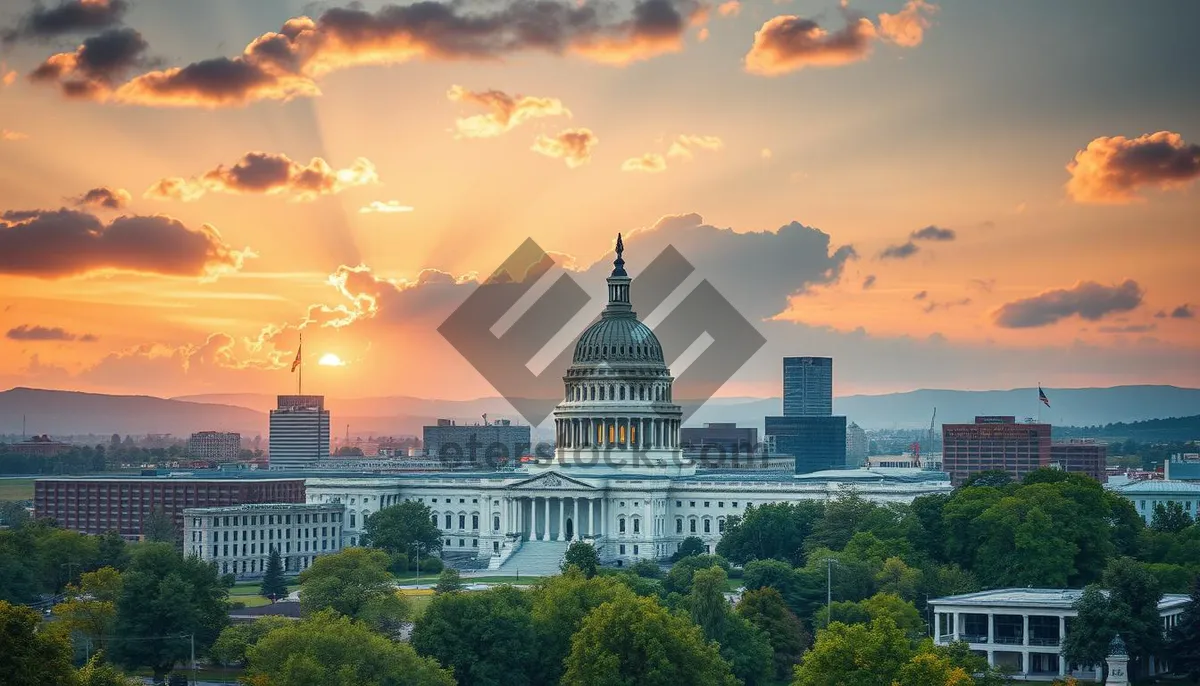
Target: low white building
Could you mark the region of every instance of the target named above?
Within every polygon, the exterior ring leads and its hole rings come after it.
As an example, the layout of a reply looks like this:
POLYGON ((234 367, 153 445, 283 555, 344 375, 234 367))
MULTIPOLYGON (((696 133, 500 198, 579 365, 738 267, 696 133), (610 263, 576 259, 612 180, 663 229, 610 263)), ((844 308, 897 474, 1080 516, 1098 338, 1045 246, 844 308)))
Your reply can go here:
MULTIPOLYGON (((1014 678, 1032 681, 1050 681, 1066 676, 1099 681, 1101 674, 1098 666, 1068 666, 1060 655, 1062 640, 1071 630, 1071 623, 1078 613, 1072 607, 1082 594, 1083 590, 1057 589, 1010 588, 985 591, 929 600, 934 616, 934 635, 936 643, 943 645, 956 641, 966 641, 974 653, 987 658, 989 664, 1014 670, 1014 678)), ((1168 594, 1158 603, 1164 631, 1173 628, 1190 601, 1187 595, 1168 594)), ((1167 671, 1169 664, 1150 658, 1148 668, 1151 675, 1167 671)))
POLYGON ((345 506, 336 503, 300 504, 270 503, 187 509, 183 511, 185 552, 215 564, 221 574, 233 574, 240 579, 262 577, 272 548, 279 550, 285 574, 296 574, 308 568, 316 557, 337 552, 342 549, 345 506))
POLYGON ((1132 502, 1135 508, 1148 525, 1152 520, 1156 506, 1174 502, 1179 504, 1188 515, 1195 519, 1200 515, 1200 482, 1156 480, 1134 481, 1110 485, 1109 489, 1132 502))

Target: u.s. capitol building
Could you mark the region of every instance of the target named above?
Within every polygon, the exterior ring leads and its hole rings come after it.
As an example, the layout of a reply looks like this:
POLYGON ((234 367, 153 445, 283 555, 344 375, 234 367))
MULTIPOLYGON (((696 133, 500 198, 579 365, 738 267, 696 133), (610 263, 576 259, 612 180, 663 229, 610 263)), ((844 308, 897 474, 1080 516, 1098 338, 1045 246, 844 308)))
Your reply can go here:
POLYGON ((668 557, 687 536, 700 537, 711 550, 723 534, 728 520, 752 504, 833 498, 851 486, 858 495, 877 502, 908 502, 920 495, 951 491, 944 474, 903 470, 841 470, 798 475, 742 470, 737 472, 701 471, 684 454, 680 443, 681 407, 672 401, 672 377, 656 335, 638 319, 630 304, 630 282, 618 237, 616 265, 608 281, 608 303, 600 318, 578 338, 571 364, 564 377, 564 396, 555 409, 555 454, 507 471, 419 473, 381 477, 317 477, 306 480, 309 503, 340 503, 345 506, 343 545, 357 545, 371 513, 409 499, 426 504, 443 535, 444 551, 476 552, 493 569, 532 571, 541 563, 555 563, 571 540, 587 540, 596 545, 603 561, 625 564, 638 559, 668 557))

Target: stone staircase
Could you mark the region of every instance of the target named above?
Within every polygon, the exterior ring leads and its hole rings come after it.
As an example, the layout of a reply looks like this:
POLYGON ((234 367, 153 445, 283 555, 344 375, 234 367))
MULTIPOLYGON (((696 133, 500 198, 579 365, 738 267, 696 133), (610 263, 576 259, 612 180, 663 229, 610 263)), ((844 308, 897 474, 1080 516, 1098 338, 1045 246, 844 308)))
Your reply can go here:
POLYGON ((545 541, 524 541, 520 548, 504 561, 496 570, 500 575, 516 575, 519 571, 520 575, 539 576, 548 576, 560 573, 560 565, 569 545, 569 542, 545 541))

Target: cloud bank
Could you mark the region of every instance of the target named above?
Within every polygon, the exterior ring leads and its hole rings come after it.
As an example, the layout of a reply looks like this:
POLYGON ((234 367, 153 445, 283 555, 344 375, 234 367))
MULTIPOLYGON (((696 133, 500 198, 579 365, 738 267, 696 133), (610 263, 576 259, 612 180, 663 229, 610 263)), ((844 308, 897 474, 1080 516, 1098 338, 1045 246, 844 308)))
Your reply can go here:
POLYGON ((107 209, 123 209, 131 202, 131 196, 129 192, 120 188, 99 187, 91 189, 79 196, 72 198, 76 207, 91 207, 107 209))
POLYGON ((19 19, 16 26, 0 33, 0 40, 9 44, 23 39, 32 40, 42 40, 68 34, 94 31, 119 24, 128 7, 126 0, 65 0, 51 7, 38 3, 26 14, 19 19))
POLYGON ((1066 167, 1071 177, 1066 186, 1067 193, 1075 202, 1121 204, 1143 200, 1136 192, 1145 186, 1163 191, 1181 189, 1200 177, 1200 145, 1186 143, 1180 134, 1167 131, 1160 131, 1130 139, 1122 136, 1102 137, 1092 140, 1066 167))
POLYGON ((36 325, 20 325, 10 329, 6 333, 6 338, 11 340, 37 342, 52 341, 59 341, 68 342, 72 341, 87 342, 94 342, 99 339, 94 334, 76 334, 59 327, 47 327, 36 325))
POLYGON ((333 169, 323 158, 315 157, 305 166, 283 154, 249 152, 230 167, 221 165, 197 177, 186 179, 179 177, 162 178, 146 191, 145 197, 164 200, 194 201, 208 192, 237 194, 288 195, 295 201, 311 201, 320 196, 336 194, 348 188, 379 183, 374 164, 364 158, 357 158, 349 168, 333 169))
POLYGON ((1111 313, 1132 311, 1141 304, 1144 292, 1136 281, 1127 278, 1123 283, 1109 286, 1090 281, 1079 282, 1069 289, 1049 290, 1032 297, 1004 304, 992 313, 993 323, 1004 328, 1030 328, 1046 326, 1073 316, 1092 321, 1099 320, 1111 313))

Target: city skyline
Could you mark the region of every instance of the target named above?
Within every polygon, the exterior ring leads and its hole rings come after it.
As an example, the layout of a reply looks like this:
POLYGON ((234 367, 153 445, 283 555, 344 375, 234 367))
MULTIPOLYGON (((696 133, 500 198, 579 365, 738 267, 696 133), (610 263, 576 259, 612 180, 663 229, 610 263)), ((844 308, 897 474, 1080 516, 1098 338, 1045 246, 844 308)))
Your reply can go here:
POLYGON ((1200 387, 1200 306, 1188 259, 1200 246, 1194 220, 1200 205, 1199 95, 1178 85, 1200 77, 1200 50, 1183 29, 1200 11, 1186 4, 1157 15, 1124 3, 980 6, 901 2, 708 3, 657 0, 618 2, 591 23, 539 43, 513 29, 523 3, 444 5, 452 15, 488 15, 494 34, 423 36, 411 15, 372 1, 360 11, 284 2, 131 5, 93 0, 93 23, 68 27, 19 2, 0 12, 0 198, 0 385, 169 396, 219 392, 290 393, 296 384, 288 369, 304 331, 305 391, 332 396, 403 395, 463 399, 497 394, 435 330, 471 289, 528 236, 562 260, 597 303, 616 232, 625 232, 630 273, 637 275, 666 245, 675 246, 769 341, 717 395, 777 397, 781 356, 837 356, 834 395, 943 388, 1079 387, 1147 383, 1200 387), (375 43, 356 43, 337 23, 364 14, 380 32, 375 43), (810 20, 820 27, 793 44, 779 37, 810 20))

